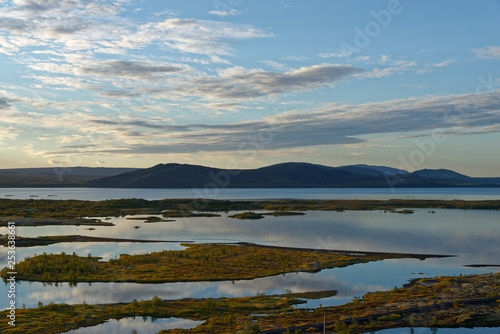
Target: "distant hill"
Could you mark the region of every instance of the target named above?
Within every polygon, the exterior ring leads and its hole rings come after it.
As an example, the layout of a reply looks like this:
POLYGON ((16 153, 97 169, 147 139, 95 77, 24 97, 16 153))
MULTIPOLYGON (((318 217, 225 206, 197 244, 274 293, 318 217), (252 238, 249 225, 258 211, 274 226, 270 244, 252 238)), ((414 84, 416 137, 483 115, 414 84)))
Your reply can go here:
POLYGON ((422 169, 424 170, 415 171, 413 174, 425 179, 449 179, 477 183, 500 184, 500 177, 487 177, 483 178, 471 177, 446 169, 422 169))
POLYGON ((424 170, 415 171, 413 174, 418 176, 422 178, 431 178, 450 179, 466 181, 470 181, 474 178, 452 171, 453 170, 441 169, 422 169, 424 170))
POLYGON ((369 177, 348 172, 338 168, 329 167, 304 163, 291 163, 279 164, 256 169, 240 170, 227 170, 202 166, 171 163, 173 164, 162 164, 146 169, 131 172, 115 176, 90 181, 87 185, 95 187, 159 188, 201 188, 211 184, 221 187, 244 188, 258 188, 267 187, 276 188, 299 187, 330 187, 340 184, 346 185, 358 182, 368 181, 369 177))
POLYGON ((0 187, 33 187, 72 186, 79 186, 91 180, 112 176, 128 172, 137 170, 137 168, 110 168, 98 167, 94 168, 88 167, 50 167, 48 168, 32 168, 10 169, 0 169, 0 187))
POLYGON ((365 175, 396 175, 409 174, 407 171, 390 167, 380 166, 375 166, 363 164, 358 164, 356 165, 342 166, 341 169, 358 174, 365 175))
POLYGON ((424 170, 411 173, 398 169, 381 166, 357 165, 338 167, 331 167, 307 163, 292 162, 273 165, 256 169, 248 169, 228 170, 195 165, 171 163, 167 164, 160 164, 150 168, 137 170, 113 176, 88 181, 85 186, 92 187, 115 188, 193 188, 216 187, 239 188, 299 188, 303 187, 348 188, 371 187, 383 188, 388 187, 483 187, 500 186, 500 178, 473 178, 451 171, 432 172, 428 170, 424 170))
POLYGON ((432 187, 500 187, 500 178, 474 178, 446 169, 424 169, 410 173, 400 169, 382 166, 356 165, 333 167, 301 162, 287 162, 255 169, 246 169, 228 170, 203 166, 173 163, 157 165, 153 167, 144 169, 130 168, 78 167, 44 168, 0 169, 0 187, 85 187, 108 188, 202 188, 206 187, 237 188, 316 188, 320 187, 331 188, 341 188, 432 187))

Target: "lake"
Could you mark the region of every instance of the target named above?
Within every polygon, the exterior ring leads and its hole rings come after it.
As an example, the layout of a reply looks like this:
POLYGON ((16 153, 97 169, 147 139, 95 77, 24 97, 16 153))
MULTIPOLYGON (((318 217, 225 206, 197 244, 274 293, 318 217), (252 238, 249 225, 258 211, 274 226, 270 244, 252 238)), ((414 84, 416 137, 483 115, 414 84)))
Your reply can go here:
POLYGON ((142 198, 148 200, 156 200, 168 198, 193 198, 232 199, 236 200, 243 199, 310 199, 376 199, 380 200, 395 199, 435 199, 448 200, 459 199, 463 200, 500 199, 500 187, 497 188, 243 188, 214 188, 192 189, 154 189, 120 188, 0 188, 0 198, 25 199, 63 199, 96 200, 131 198, 142 198))
MULTIPOLYGON (((183 249, 179 241, 204 242, 252 242, 270 245, 364 251, 377 251, 453 255, 454 257, 422 260, 409 259, 387 260, 321 271, 317 273, 293 273, 242 281, 148 284, 121 283, 63 284, 51 285, 34 282, 17 282, 16 301, 19 306, 36 307, 39 301, 45 304, 52 302, 73 304, 85 301, 89 304, 150 299, 154 296, 169 299, 192 297, 226 297, 249 296, 259 293, 271 294, 324 290, 338 290, 338 295, 318 300, 308 300, 307 304, 297 307, 313 307, 342 304, 371 291, 389 290, 396 286, 401 286, 414 278, 493 272, 499 271, 497 267, 472 268, 463 266, 473 264, 500 264, 498 257, 500 250, 500 210, 416 209, 414 214, 398 214, 379 211, 307 211, 305 216, 268 216, 260 220, 241 220, 229 218, 234 212, 219 212, 222 217, 205 217, 179 218, 172 222, 146 223, 126 217, 99 217, 115 224, 115 226, 96 226, 94 231, 82 226, 61 226, 17 227, 17 234, 21 236, 63 235, 76 234, 105 237, 173 241, 164 243, 64 243, 46 246, 16 249, 18 259, 43 253, 74 252, 83 256, 90 254, 108 259, 116 257, 123 253, 137 254, 168 249, 183 249)), ((388 190, 372 189, 369 198, 409 198, 411 192, 417 198, 499 199, 498 189, 471 189, 468 195, 464 189, 438 189, 434 191, 408 190, 408 194, 399 193, 397 197, 388 190)), ((166 194, 178 198, 187 196, 189 190, 128 189, 98 190, 80 193, 79 199, 99 199, 104 195, 130 197, 164 198, 166 194)), ((330 189, 305 189, 304 198, 359 198, 364 190, 356 189, 346 193, 330 189)), ((266 189, 252 189, 246 196, 268 195, 275 198, 299 198, 298 190, 271 189, 271 195, 266 189)), ((34 195, 44 197, 42 189, 2 189, 3 194, 16 194, 11 198, 20 198, 34 195)), ((51 198, 72 198, 74 189, 52 189, 51 198)), ((240 189, 224 189, 242 198, 246 192, 240 189)), ((7 295, 7 285, 0 284, 0 295, 7 295)), ((6 258, 6 248, 0 248, 0 258, 6 258)), ((1 298, 0 308, 7 307, 7 299, 1 298)), ((136 326, 134 319, 128 329, 136 326)), ((3 226, 0 234, 7 233, 3 226)))

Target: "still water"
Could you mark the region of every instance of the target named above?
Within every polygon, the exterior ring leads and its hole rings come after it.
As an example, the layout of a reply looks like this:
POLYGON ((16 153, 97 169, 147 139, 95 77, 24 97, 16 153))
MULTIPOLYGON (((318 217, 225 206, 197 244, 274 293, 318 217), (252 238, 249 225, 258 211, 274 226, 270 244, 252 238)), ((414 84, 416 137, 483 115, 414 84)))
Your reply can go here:
POLYGON ((414 328, 400 328, 383 330, 375 332, 378 334, 472 334, 476 333, 493 334, 500 334, 500 328, 491 328, 483 327, 479 328, 477 327, 475 328, 414 328))
MULTIPOLYGON (((232 242, 245 241, 271 245, 363 251, 377 251, 453 255, 449 258, 420 260, 410 259, 380 261, 324 271, 315 274, 303 273, 282 275, 246 281, 153 284, 107 283, 79 284, 74 288, 66 284, 48 286, 41 283, 18 282, 18 304, 33 307, 40 301, 47 303, 51 302, 80 303, 84 300, 88 303, 102 303, 148 299, 156 295, 169 299, 191 297, 247 296, 263 292, 267 294, 282 293, 286 291, 339 290, 339 295, 319 302, 325 305, 339 304, 372 290, 386 290, 404 284, 408 279, 427 276, 467 274, 496 271, 495 266, 476 269, 463 266, 473 264, 497 264, 500 251, 500 212, 492 210, 466 210, 434 209, 432 214, 426 209, 418 209, 412 214, 385 213, 380 211, 349 211, 343 212, 307 211, 305 216, 269 216, 260 220, 240 220, 228 218, 233 212, 220 212, 221 217, 208 218, 204 217, 182 218, 172 222, 146 223, 124 217, 107 219, 116 226, 96 226, 94 230, 88 230, 81 226, 59 226, 17 227, 17 234, 21 236, 60 235, 77 234, 147 240, 177 240, 197 242, 232 242)), ((82 256, 101 256, 106 260, 124 253, 135 254, 172 249, 184 249, 180 242, 154 243, 66 243, 17 249, 18 259, 43 253, 74 252, 82 256)), ((0 294, 7 294, 7 286, 1 284, 0 294)), ((6 248, 0 248, 0 257, 6 258, 6 248)), ((0 307, 6 307, 6 302, 2 298, 0 307)), ((6 228, 0 228, 0 233, 6 233, 6 228)))
MULTIPOLYGON (((95 226, 95 231, 83 226, 60 226, 16 227, 18 236, 67 235, 77 234, 104 237, 170 241, 159 243, 96 243, 63 243, 40 247, 17 248, 17 259, 44 253, 76 253, 83 256, 101 256, 105 260, 124 254, 137 254, 170 249, 183 249, 186 245, 180 242, 237 242, 242 241, 273 245, 344 250, 400 252, 451 255, 455 257, 421 260, 409 259, 387 260, 322 271, 318 273, 297 273, 240 281, 151 284, 117 283, 82 283, 72 286, 66 283, 54 285, 18 281, 16 285, 16 302, 18 306, 36 307, 39 301, 47 304, 51 302, 72 304, 86 302, 90 304, 150 299, 155 295, 169 300, 190 297, 226 297, 249 296, 259 293, 271 294, 325 290, 338 290, 337 296, 316 300, 308 300, 306 304, 298 307, 313 307, 342 304, 371 291, 389 290, 396 286, 401 286, 413 278, 493 272, 498 271, 498 267, 469 268, 463 265, 478 264, 499 265, 500 239, 500 210, 483 210, 418 209, 412 214, 385 213, 380 211, 349 211, 343 212, 309 211, 303 216, 268 216, 260 220, 238 220, 227 217, 235 212, 219 212, 221 217, 209 217, 179 218, 171 222, 146 223, 126 217, 99 217, 115 224, 114 226, 95 226)), ((500 195, 490 189, 465 192, 438 189, 434 192, 418 194, 421 190, 411 190, 417 198, 499 199, 500 195)), ((165 193, 173 190, 117 190, 116 197, 145 197, 149 199, 166 198, 165 193)), ((304 191, 302 198, 361 198, 360 190, 336 195, 329 193, 332 189, 315 189, 316 193, 304 191)), ((152 321, 139 318, 100 325, 116 329, 130 321, 125 330, 129 332, 143 322, 145 326, 153 325, 152 321)), ((267 193, 269 198, 294 198, 294 191, 273 188, 274 193, 267 193)), ((248 190, 224 189, 234 191, 235 198, 250 198, 265 190, 248 190)), ((79 198, 97 200, 104 195, 100 191, 86 194, 78 189, 79 198)), ((372 188, 371 198, 398 198, 387 190, 385 195, 372 188)), ((61 189, 53 198, 74 198, 70 189, 61 189)), ((22 198, 21 189, 1 189, 5 193, 17 194, 10 198, 22 198)), ((7 286, 0 283, 0 295, 7 295, 7 286)), ((0 298, 0 308, 8 307, 6 298, 0 298)), ((6 248, 0 248, 0 258, 7 258, 6 248)), ((411 329, 399 329, 398 333, 409 333, 411 329)), ((175 190, 171 197, 183 197, 175 190)), ((1 227, 0 234, 6 234, 6 228, 1 227)), ((411 198, 407 194, 399 198, 411 198)), ((99 325, 95 330, 103 332, 99 325)), ((143 332, 158 332, 152 329, 143 332)), ((28 189, 32 193, 38 189, 28 189)))
POLYGON ((81 328, 74 330, 63 332, 67 334, 100 334, 104 333, 109 334, 116 334, 131 333, 135 330, 138 333, 156 333, 161 330, 165 330, 177 328, 187 329, 196 327, 204 321, 197 321, 186 319, 175 318, 157 319, 152 319, 149 317, 135 317, 133 318, 125 318, 118 320, 112 319, 102 324, 96 326, 81 328))
POLYGON ((258 200, 267 199, 376 199, 380 200, 393 199, 434 199, 451 200, 456 199, 467 200, 500 199, 500 187, 496 188, 284 188, 212 188, 208 187, 196 189, 165 189, 91 188, 0 188, 0 198, 25 199, 64 199, 97 200, 132 198, 142 198, 148 200, 158 200, 168 198, 199 198, 222 199, 254 199, 258 200))

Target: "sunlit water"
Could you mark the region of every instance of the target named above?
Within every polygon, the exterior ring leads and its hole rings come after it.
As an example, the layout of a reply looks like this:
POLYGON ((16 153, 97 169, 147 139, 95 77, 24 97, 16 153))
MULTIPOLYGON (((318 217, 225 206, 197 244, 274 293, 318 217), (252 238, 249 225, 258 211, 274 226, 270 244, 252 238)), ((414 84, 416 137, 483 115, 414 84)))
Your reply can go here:
MULTIPOLYGON (((116 226, 96 226, 94 230, 88 230, 81 226, 62 226, 17 227, 17 234, 25 236, 81 234, 86 235, 149 240, 176 240, 202 242, 230 242, 247 241, 271 245, 365 251, 379 251, 455 255, 451 258, 419 260, 409 259, 382 261, 323 271, 315 274, 303 273, 282 275, 245 281, 151 284, 109 283, 78 284, 75 288, 65 284, 46 286, 41 283, 18 282, 17 305, 36 306, 39 301, 46 303, 51 301, 70 303, 100 303, 148 299, 156 295, 165 298, 239 296, 280 293, 287 291, 338 290, 338 295, 328 299, 308 303, 328 305, 339 304, 372 290, 386 290, 404 284, 408 279, 427 276, 467 274, 495 271, 494 267, 475 269, 462 266, 473 264, 498 264, 500 229, 500 212, 491 210, 465 210, 435 209, 433 214, 426 209, 420 209, 411 214, 384 213, 380 211, 348 211, 344 212, 308 211, 305 216, 272 216, 259 220, 240 220, 226 217, 234 212, 220 213, 222 217, 206 218, 202 217, 177 219, 173 222, 146 223, 124 217, 110 219, 116 226)), ((122 253, 136 254, 169 249, 184 249, 179 242, 157 243, 63 243, 51 245, 16 249, 18 259, 43 253, 75 253, 82 256, 101 256, 105 260, 117 257, 122 253)), ((7 294, 7 286, 1 285, 0 294, 7 294)), ((2 248, 0 256, 6 258, 6 248, 2 248)), ((0 228, 0 233, 6 233, 6 228, 0 228)), ((3 298, 1 308, 7 305, 3 298)))
POLYGON ((209 186, 204 188, 194 189, 172 189, 102 188, 98 189, 94 188, 0 188, 0 198, 25 199, 64 199, 97 200, 132 198, 142 198, 148 200, 158 200, 168 198, 201 198, 224 199, 338 199, 377 199, 381 200, 401 198, 406 199, 436 199, 449 200, 458 199, 467 200, 500 199, 500 187, 496 188, 284 188, 222 188, 209 186))
POLYGON ((389 329, 377 331, 374 333, 381 334, 473 334, 477 333, 486 334, 499 334, 500 332, 499 328, 475 327, 477 328, 401 328, 389 329))
POLYGON ((187 319, 171 318, 167 318, 151 319, 151 317, 136 317, 134 318, 125 318, 118 320, 112 319, 103 324, 95 326, 81 328, 64 332, 67 334, 100 334, 104 333, 109 334, 117 334, 132 333, 135 329, 136 333, 145 334, 151 334, 159 332, 160 330, 164 330, 178 328, 187 329, 196 327, 204 321, 196 321, 187 319))
MULTIPOLYGON (((43 253, 59 253, 63 251, 70 254, 101 256, 105 260, 117 257, 121 254, 138 254, 169 249, 184 249, 180 242, 235 242, 244 241, 272 245, 364 251, 377 251, 453 255, 449 258, 420 260, 410 259, 387 260, 322 271, 318 273, 292 273, 250 280, 238 281, 150 284, 118 283, 81 283, 71 287, 68 283, 48 285, 36 282, 16 282, 16 302, 18 306, 36 307, 39 301, 45 304, 52 302, 73 304, 85 302, 91 304, 151 299, 154 295, 167 299, 178 299, 188 297, 227 297, 250 296, 260 293, 281 294, 288 291, 299 292, 325 290, 338 290, 337 296, 316 300, 308 300, 306 304, 298 307, 313 307, 342 304, 371 291, 389 290, 396 286, 401 286, 413 278, 493 272, 498 271, 498 267, 471 268, 463 266, 473 264, 499 265, 500 211, 481 210, 419 209, 412 214, 385 213, 380 211, 349 211, 343 212, 307 211, 305 216, 266 217, 260 220, 239 220, 226 217, 235 212, 221 213, 221 217, 176 218, 173 222, 146 223, 124 217, 107 219, 116 226, 96 226, 91 230, 84 226, 57 226, 17 227, 17 234, 21 236, 64 235, 76 234, 103 237, 171 241, 162 243, 117 243, 61 243, 42 247, 16 248, 18 259, 43 253)), ((7 286, 0 283, 0 295, 7 296, 7 286)), ((9 304, 7 298, 0 298, 0 308, 4 308, 9 304)), ((125 330, 130 332, 140 319, 135 319, 125 330)), ((0 258, 7 258, 6 248, 0 248, 0 258)), ((400 329, 400 331, 386 333, 409 333, 410 329, 400 329)), ((104 325, 119 328, 117 322, 104 325)), ((0 234, 6 234, 6 228, 0 228, 0 234)), ((96 326, 100 332, 112 332, 96 326)), ((153 324, 148 320, 145 324, 153 324)))

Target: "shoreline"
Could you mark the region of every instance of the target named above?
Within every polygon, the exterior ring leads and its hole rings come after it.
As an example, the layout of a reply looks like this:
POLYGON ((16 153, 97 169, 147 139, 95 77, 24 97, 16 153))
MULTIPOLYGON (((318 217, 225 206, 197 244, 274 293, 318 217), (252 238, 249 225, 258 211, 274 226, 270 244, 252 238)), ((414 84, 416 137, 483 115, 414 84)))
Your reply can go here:
MULTIPOLYGON (((69 242, 120 242, 143 243, 194 243, 194 241, 170 240, 150 240, 132 239, 120 238, 98 237, 89 236, 81 235, 64 235, 60 236, 42 236, 34 238, 30 237, 26 237, 16 236, 16 247, 26 247, 44 246, 58 243, 69 242)), ((4 239, 0 239, 0 246, 1 245, 5 246, 8 241, 5 234, 4 239)), ((0 238, 3 236, 0 234, 0 238)))
POLYGON ((329 254, 334 254, 354 256, 391 256, 395 255, 400 256, 407 258, 416 258, 420 260, 424 260, 428 258, 436 258, 457 257, 457 255, 450 255, 428 254, 411 253, 389 252, 362 251, 341 250, 325 249, 304 248, 296 247, 280 246, 266 245, 247 242, 239 242, 233 244, 249 247, 265 248, 274 249, 278 249, 296 251, 313 252, 317 252, 329 254))
MULTIPOLYGON (((178 240, 151 240, 133 239, 119 238, 99 237, 80 235, 64 235, 60 236, 41 236, 37 238, 16 236, 16 247, 28 247, 41 246, 65 242, 120 242, 143 243, 182 243, 206 245, 234 245, 238 246, 291 251, 311 252, 337 255, 358 256, 395 256, 407 258, 415 258, 420 260, 424 260, 428 258, 435 258, 458 257, 455 255, 410 253, 392 252, 366 251, 348 250, 326 249, 309 248, 285 246, 268 245, 249 242, 238 242, 224 243, 226 242, 217 243, 213 242, 209 243, 198 243, 192 240, 188 241, 178 240)), ((492 265, 474 264, 472 265, 464 265, 464 267, 477 267, 500 266, 500 265, 492 265)), ((4 245, 7 240, 0 240, 0 245, 4 245)))
MULTIPOLYGON (((44 254, 25 259, 16 265, 18 279, 25 281, 54 282, 76 282, 80 283, 99 282, 169 283, 178 282, 246 280, 294 272, 317 272, 322 270, 387 259, 402 258, 422 258, 419 254, 376 253, 363 255, 351 252, 343 254, 303 249, 290 249, 279 247, 250 244, 204 244, 188 243, 185 250, 172 250, 136 255, 121 254, 119 259, 112 259, 102 262, 100 257, 86 257, 64 254, 44 254), (68 266, 76 269, 69 272, 63 269, 68 266)), ((8 269, 3 268, 0 275, 5 279, 8 269)))

